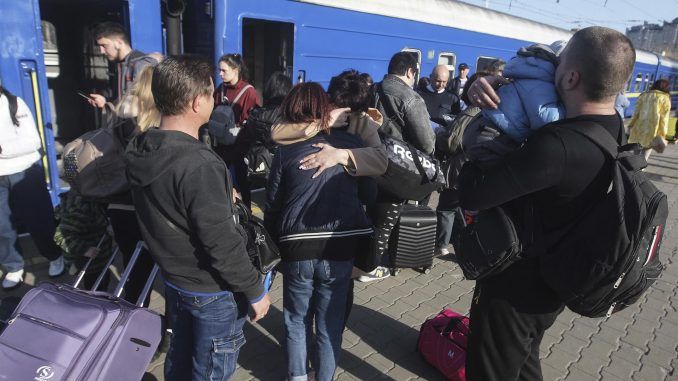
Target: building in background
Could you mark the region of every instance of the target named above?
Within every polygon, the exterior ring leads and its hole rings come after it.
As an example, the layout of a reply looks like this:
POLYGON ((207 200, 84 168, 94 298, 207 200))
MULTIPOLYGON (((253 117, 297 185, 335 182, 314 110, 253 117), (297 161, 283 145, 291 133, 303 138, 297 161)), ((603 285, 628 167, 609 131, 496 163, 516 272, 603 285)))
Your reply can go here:
POLYGON ((626 34, 631 40, 636 48, 655 52, 663 56, 678 59, 678 17, 671 22, 664 22, 663 25, 651 24, 646 22, 642 25, 634 26, 626 30, 626 34))

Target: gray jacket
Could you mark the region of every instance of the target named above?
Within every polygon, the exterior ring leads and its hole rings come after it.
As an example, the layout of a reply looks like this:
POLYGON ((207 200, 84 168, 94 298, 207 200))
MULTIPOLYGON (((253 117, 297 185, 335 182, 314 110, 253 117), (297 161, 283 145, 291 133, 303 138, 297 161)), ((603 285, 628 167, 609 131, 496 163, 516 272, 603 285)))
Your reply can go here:
POLYGON ((128 92, 137 76, 146 66, 154 66, 158 64, 158 60, 152 55, 148 55, 138 50, 134 50, 126 56, 119 69, 123 71, 120 75, 120 81, 119 85, 121 90, 118 96, 117 101, 121 100, 123 95, 128 92))
POLYGON ((385 118, 380 130, 386 134, 405 141, 411 144, 416 148, 428 154, 433 153, 435 146, 435 134, 431 126, 425 102, 415 91, 397 76, 388 74, 381 83, 375 84, 375 93, 376 107, 385 118))

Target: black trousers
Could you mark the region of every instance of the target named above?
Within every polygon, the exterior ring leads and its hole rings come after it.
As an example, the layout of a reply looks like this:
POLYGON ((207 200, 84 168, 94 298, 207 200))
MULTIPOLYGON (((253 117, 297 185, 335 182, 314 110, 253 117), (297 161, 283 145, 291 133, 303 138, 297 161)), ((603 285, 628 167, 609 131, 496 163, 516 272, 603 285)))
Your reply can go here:
MULTIPOLYGON (((115 240, 123 257, 124 266, 127 266, 138 242, 143 240, 137 220, 135 211, 116 209, 108 209, 107 213, 108 215, 114 232, 115 240)), ((144 249, 140 254, 131 274, 124 288, 124 299, 135 304, 148 279, 154 264, 150 253, 144 249)), ((150 292, 145 301, 147 307, 150 300, 150 292)))
POLYGON ((470 333, 467 351, 466 376, 468 381, 483 381, 542 380, 542 376, 539 355, 539 347, 545 331, 554 323, 564 306, 556 294, 547 286, 539 273, 536 260, 532 259, 518 262, 496 276, 477 282, 473 298, 470 315, 470 333))

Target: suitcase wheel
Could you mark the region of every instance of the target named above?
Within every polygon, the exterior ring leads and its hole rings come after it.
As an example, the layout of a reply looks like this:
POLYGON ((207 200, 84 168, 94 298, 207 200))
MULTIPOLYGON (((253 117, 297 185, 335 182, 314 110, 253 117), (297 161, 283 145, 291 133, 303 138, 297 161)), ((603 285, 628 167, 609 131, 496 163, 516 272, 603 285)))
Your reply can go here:
POLYGON ((392 268, 391 271, 391 273, 393 276, 397 276, 400 272, 401 270, 397 268, 392 268))
POLYGON ((425 274, 429 274, 431 271, 431 267, 426 267, 424 268, 423 269, 423 273, 425 274))

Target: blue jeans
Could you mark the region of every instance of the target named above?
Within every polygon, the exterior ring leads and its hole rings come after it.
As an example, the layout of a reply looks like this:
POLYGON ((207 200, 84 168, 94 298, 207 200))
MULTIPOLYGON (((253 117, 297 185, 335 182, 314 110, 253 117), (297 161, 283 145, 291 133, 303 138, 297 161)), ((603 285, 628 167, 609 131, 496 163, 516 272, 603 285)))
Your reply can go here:
POLYGON ((282 262, 283 280, 283 301, 288 371, 288 380, 293 381, 305 381, 307 377, 307 332, 311 332, 314 319, 316 327, 316 379, 320 381, 328 381, 332 380, 340 356, 348 289, 353 265, 352 261, 304 260, 302 261, 282 262))
POLYGON ((235 371, 240 348, 245 344, 243 329, 248 309, 248 303, 244 295, 229 292, 216 296, 193 296, 166 285, 165 290, 167 313, 172 331, 172 338, 164 366, 165 379, 169 381, 228 381, 235 371))
POLYGON ((47 188, 43 168, 39 161, 24 171, 9 175, 0 176, 0 263, 9 273, 23 269, 24 263, 17 239, 16 225, 22 226, 31 236, 40 253, 51 261, 62 255, 60 248, 56 245, 53 238, 55 231, 54 211, 47 188))

